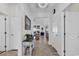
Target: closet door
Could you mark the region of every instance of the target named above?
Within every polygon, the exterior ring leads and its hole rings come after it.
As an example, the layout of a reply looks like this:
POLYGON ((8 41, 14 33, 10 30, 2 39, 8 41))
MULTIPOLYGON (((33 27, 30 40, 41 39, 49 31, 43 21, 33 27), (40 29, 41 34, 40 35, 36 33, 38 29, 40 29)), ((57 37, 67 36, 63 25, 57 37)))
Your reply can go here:
POLYGON ((0 51, 5 51, 5 19, 4 21, 5 18, 4 17, 0 15, 0 51))
POLYGON ((18 19, 17 17, 11 17, 11 21, 10 19, 11 23, 10 21, 11 26, 10 24, 11 31, 10 29, 11 33, 10 38, 11 39, 10 42, 10 48, 11 50, 19 48, 18 47, 18 39, 19 35, 18 37, 19 33, 18 35, 19 30, 18 29, 19 25, 18 22, 19 24, 18 19))
POLYGON ((66 51, 66 55, 71 56, 79 55, 79 12, 66 12, 65 15, 66 16, 65 21, 65 26, 66 36, 65 40, 66 39, 65 41, 66 45, 65 43, 66 51))

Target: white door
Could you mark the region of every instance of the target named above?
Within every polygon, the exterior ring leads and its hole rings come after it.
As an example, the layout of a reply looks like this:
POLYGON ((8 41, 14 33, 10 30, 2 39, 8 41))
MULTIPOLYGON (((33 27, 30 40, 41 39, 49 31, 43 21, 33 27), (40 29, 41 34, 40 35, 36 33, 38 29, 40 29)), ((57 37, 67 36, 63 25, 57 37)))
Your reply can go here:
POLYGON ((0 51, 5 51, 5 21, 3 16, 0 16, 0 51))
POLYGON ((79 12, 66 12, 65 15, 66 15, 65 22, 65 26, 66 30, 65 28, 66 34, 66 38, 65 43, 66 41, 66 47, 65 45, 66 49, 66 55, 71 56, 79 55, 79 12))
POLYGON ((19 33, 18 27, 19 27, 18 23, 18 19, 15 17, 11 17, 10 24, 11 24, 10 27, 11 28, 10 33, 10 40, 11 38, 10 43, 10 48, 11 50, 19 48, 18 47, 18 37, 17 39, 18 35, 18 31, 19 33))

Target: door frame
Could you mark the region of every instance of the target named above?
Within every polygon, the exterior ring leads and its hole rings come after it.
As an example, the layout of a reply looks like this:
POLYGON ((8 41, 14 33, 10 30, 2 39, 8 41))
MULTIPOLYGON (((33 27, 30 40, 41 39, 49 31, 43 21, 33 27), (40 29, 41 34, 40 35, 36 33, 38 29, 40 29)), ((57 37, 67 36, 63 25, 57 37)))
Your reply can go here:
POLYGON ((4 46, 4 51, 2 52, 6 52, 8 50, 7 47, 7 35, 6 37, 7 33, 7 24, 6 20, 7 22, 7 17, 4 15, 0 14, 0 17, 3 17, 2 21, 3 19, 4 22, 4 44, 3 48, 4 46))

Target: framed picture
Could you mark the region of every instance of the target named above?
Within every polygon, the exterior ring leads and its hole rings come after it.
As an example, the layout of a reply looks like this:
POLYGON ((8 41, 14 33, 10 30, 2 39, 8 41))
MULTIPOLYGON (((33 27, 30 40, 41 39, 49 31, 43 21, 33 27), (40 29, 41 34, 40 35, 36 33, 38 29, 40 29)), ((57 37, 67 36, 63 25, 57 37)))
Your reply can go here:
POLYGON ((25 30, 31 30, 31 21, 26 15, 25 18, 25 30))
POLYGON ((34 25, 33 28, 36 28, 36 25, 34 25))
POLYGON ((37 29, 40 29, 40 25, 37 25, 37 29))

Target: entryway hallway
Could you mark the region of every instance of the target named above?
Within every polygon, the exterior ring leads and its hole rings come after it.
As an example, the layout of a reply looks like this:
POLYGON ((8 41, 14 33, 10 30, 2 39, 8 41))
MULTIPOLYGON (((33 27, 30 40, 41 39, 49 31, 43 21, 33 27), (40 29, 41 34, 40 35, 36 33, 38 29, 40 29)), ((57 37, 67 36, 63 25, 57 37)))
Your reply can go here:
POLYGON ((62 56, 76 56, 78 55, 79 57, 79 46, 78 48, 79 42, 79 26, 78 28, 79 22, 79 3, 67 3, 69 4, 65 3, 9 3, 11 4, 7 3, 3 3, 1 4, 0 5, 1 9, 0 10, 0 53, 1 53, 0 55, 3 56, 1 55, 6 56, 4 55, 8 56, 12 55, 13 56, 59 56, 57 55, 62 56), (43 37, 38 37, 40 36, 45 36, 46 38, 44 39, 43 37), (11 51, 13 50, 18 50, 16 51, 11 51), (46 39, 47 37, 48 39, 47 41, 46 39), (7 52, 2 52, 5 51, 7 52))

